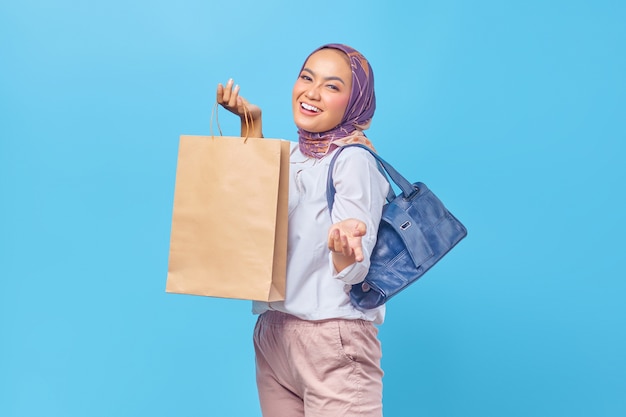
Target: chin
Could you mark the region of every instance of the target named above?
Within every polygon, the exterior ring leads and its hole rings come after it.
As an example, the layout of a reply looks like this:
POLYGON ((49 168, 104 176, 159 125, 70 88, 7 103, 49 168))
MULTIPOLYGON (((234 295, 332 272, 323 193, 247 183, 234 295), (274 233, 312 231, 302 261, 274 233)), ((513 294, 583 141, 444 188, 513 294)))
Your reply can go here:
POLYGON ((296 125, 299 129, 312 133, 322 133, 326 131, 327 130, 321 130, 313 128, 308 128, 305 126, 300 126, 296 125))
POLYGON ((311 126, 310 124, 302 123, 301 124, 298 120, 294 120, 295 124, 297 128, 305 131, 313 133, 317 133, 321 132, 320 130, 315 128, 315 126, 311 126))

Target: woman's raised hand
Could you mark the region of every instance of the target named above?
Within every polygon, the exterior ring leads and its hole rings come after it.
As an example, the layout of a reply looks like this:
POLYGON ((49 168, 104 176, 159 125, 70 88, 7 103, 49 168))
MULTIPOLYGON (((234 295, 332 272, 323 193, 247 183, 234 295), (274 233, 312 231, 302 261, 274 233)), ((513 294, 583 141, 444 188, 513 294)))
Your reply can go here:
POLYGON ((241 121, 241 136, 262 137, 262 112, 259 106, 249 103, 246 99, 239 95, 240 88, 239 85, 235 85, 232 78, 224 85, 220 83, 217 88, 217 103, 232 113, 240 117, 241 121))

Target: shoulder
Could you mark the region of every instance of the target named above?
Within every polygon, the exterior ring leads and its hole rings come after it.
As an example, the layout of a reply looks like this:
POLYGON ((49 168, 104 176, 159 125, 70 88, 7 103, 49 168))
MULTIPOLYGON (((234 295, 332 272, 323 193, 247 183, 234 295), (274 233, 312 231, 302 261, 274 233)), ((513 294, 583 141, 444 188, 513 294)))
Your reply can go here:
POLYGON ((339 153, 335 161, 333 169, 333 174, 343 172, 354 172, 374 170, 378 170, 376 158, 367 150, 359 147, 348 146, 344 149, 338 148, 328 155, 329 161, 339 153))

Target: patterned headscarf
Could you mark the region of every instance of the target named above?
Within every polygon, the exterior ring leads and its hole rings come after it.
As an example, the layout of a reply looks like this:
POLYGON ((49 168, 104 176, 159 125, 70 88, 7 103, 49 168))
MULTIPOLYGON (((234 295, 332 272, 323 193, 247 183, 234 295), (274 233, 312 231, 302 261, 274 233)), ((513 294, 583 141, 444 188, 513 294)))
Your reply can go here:
POLYGON ((374 78, 372 69, 365 57, 353 48, 342 44, 326 44, 312 52, 305 61, 314 53, 325 48, 337 49, 345 53, 349 59, 352 73, 352 84, 350 96, 346 111, 339 125, 329 131, 316 133, 298 129, 299 147, 302 153, 310 157, 321 158, 331 149, 331 145, 341 145, 351 143, 362 143, 373 149, 371 142, 367 139, 363 132, 370 124, 376 108, 376 102, 374 88, 374 78))

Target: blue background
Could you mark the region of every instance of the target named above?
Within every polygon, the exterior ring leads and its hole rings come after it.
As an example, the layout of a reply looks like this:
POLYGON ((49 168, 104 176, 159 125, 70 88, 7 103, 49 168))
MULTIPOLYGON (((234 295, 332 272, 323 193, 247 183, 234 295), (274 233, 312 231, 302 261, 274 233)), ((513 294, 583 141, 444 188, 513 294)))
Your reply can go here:
MULTIPOLYGON (((469 228, 468 238, 419 282, 390 303, 382 333, 386 416, 626 416, 626 282, 623 270, 626 202, 623 193, 626 128, 626 3, 619 1, 421 1, 221 1, 21 0, 0 4, 0 416, 258 416, 251 334, 255 319, 247 301, 165 294, 165 285, 178 141, 180 134, 207 134, 216 85, 232 76, 242 87, 242 94, 264 109, 264 133, 269 137, 296 139, 290 108, 291 88, 303 60, 311 50, 327 42, 345 42, 364 52, 376 73, 378 108, 369 136, 381 154, 409 178, 427 183, 469 228)), ((220 119, 226 134, 238 134, 237 120, 226 115, 220 119)))

